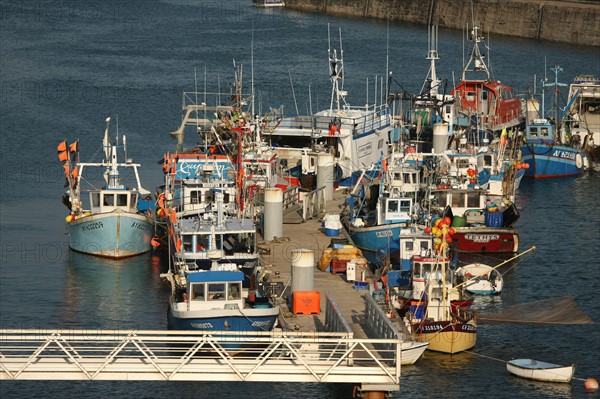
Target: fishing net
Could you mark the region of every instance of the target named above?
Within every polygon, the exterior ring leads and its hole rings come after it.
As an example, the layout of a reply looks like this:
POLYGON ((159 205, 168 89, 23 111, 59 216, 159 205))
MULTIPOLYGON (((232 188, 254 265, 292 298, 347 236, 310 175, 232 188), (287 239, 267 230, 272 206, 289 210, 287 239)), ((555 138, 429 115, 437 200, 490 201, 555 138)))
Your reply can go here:
POLYGON ((509 323, 532 324, 593 324, 594 322, 584 313, 580 310, 572 296, 562 296, 508 307, 498 314, 479 314, 477 319, 480 324, 492 324, 509 323))

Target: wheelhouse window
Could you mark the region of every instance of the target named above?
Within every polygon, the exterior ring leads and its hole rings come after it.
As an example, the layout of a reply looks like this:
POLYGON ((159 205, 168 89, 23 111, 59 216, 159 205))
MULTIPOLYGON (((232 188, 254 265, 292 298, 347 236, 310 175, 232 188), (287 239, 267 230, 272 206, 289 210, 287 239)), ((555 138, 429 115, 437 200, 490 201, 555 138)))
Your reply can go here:
POLYGON ((538 135, 538 128, 536 127, 531 127, 530 130, 530 136, 535 137, 539 136, 538 135))
POLYGON ((114 194, 103 194, 103 205, 106 206, 114 206, 115 201, 114 196, 114 194))
POLYGON ((407 241, 405 244, 405 250, 408 252, 412 252, 414 248, 414 243, 411 241, 407 241))
POLYGON ((475 99, 475 92, 473 91, 468 91, 466 97, 467 101, 474 101, 475 99))
POLYGON ((406 213, 410 213, 411 211, 412 200, 400 200, 400 212, 406 213))
POLYGON ((192 252, 193 248, 193 236, 191 235, 182 235, 183 251, 186 252, 192 252))
POLYGON ((396 200, 388 200, 388 207, 387 211, 390 213, 394 213, 398 212, 398 206, 399 208, 398 201, 396 200))
POLYGON ((458 207, 464 207, 465 198, 464 200, 465 193, 459 193, 455 192, 452 196, 452 203, 451 205, 453 208, 458 207))
POLYGON ((445 208, 448 204, 447 193, 445 192, 438 192, 433 195, 435 195, 435 199, 439 207, 445 208))
POLYGON ((190 200, 191 204, 199 204, 201 201, 201 191, 199 190, 194 190, 190 192, 190 200))
POLYGON ((191 300, 196 301, 204 301, 205 299, 205 284, 203 283, 194 283, 196 284, 192 284, 192 288, 191 293, 192 293, 191 300))
POLYGON ((468 193, 467 198, 467 207, 470 208, 475 208, 479 207, 480 203, 480 197, 478 192, 474 192, 476 193, 468 193))
POLYGON ((123 207, 127 207, 128 197, 128 195, 126 194, 117 194, 117 206, 123 207))
POLYGON ((549 129, 546 127, 542 127, 540 130, 540 135, 544 137, 548 137, 549 135, 549 129))
POLYGON ((240 282, 236 282, 234 283, 228 283, 228 294, 227 296, 228 300, 237 300, 241 299, 241 284, 240 282))
POLYGON ((210 301, 225 300, 226 298, 225 283, 208 283, 208 298, 210 301))
POLYGON ((196 252, 202 252, 208 250, 209 246, 209 240, 210 236, 206 234, 202 234, 204 235, 197 235, 195 236, 196 240, 196 252))
POLYGON ((92 207, 96 208, 99 207, 100 207, 100 193, 98 192, 93 192, 92 194, 91 192, 91 197, 92 207))

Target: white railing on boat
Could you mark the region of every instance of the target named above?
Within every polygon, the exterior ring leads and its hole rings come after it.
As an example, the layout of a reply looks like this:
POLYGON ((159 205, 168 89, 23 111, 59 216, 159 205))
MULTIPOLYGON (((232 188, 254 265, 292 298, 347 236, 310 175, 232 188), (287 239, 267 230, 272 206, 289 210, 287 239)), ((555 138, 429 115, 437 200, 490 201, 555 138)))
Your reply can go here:
POLYGON ((340 116, 340 114, 328 116, 321 115, 315 116, 296 116, 283 119, 276 130, 272 134, 276 135, 287 130, 311 130, 314 132, 318 132, 317 136, 329 134, 330 124, 334 120, 339 123, 342 129, 350 127, 353 135, 358 135, 369 132, 389 126, 391 119, 385 106, 379 106, 375 109, 360 107, 352 107, 347 116, 340 116), (353 115, 353 110, 361 112, 361 115, 353 115))
POLYGON ((14 330, 2 329, 0 333, 0 380, 154 380, 177 381, 222 381, 356 383, 373 390, 398 390, 400 379, 400 339, 365 339, 347 338, 348 332, 237 332, 166 331, 152 330, 14 330), (390 349, 373 349, 374 345, 390 347, 390 349))

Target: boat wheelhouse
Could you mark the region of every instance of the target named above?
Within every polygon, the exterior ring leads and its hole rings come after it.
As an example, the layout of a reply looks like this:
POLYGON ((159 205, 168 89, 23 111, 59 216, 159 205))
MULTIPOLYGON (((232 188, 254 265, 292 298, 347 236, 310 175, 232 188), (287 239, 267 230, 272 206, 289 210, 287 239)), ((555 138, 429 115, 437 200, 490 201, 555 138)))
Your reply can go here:
POLYGON ((221 265, 215 269, 207 271, 186 271, 171 277, 174 288, 169 302, 168 325, 169 329, 182 330, 219 331, 225 332, 262 331, 271 331, 275 326, 279 312, 279 308, 266 299, 250 296, 248 290, 243 287, 244 274, 236 269, 235 265, 221 265))
POLYGON ((457 119, 454 125, 471 126, 473 121, 478 129, 498 131, 516 126, 523 123, 522 108, 521 102, 515 95, 511 87, 497 80, 493 79, 490 71, 484 60, 484 56, 479 49, 479 44, 485 39, 480 35, 481 29, 477 26, 473 26, 469 35, 469 40, 474 44, 468 61, 463 70, 461 80, 457 86, 452 90, 452 94, 455 99, 455 109, 457 113, 457 119), (467 71, 471 74, 477 73, 483 76, 477 79, 467 78, 467 71))

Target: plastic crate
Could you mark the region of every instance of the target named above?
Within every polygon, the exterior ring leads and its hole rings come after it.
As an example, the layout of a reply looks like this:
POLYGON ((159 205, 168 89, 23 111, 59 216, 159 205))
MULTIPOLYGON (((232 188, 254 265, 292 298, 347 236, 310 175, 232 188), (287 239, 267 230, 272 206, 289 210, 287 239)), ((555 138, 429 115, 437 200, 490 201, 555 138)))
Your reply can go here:
POLYGON ((333 259, 331 262, 331 273, 335 275, 335 274, 340 273, 346 273, 346 270, 348 261, 346 260, 333 259))
POLYGON ((296 315, 320 315, 320 293, 317 291, 297 291, 293 292, 292 299, 292 313, 296 315))
POLYGON ((369 288, 369 282, 367 281, 354 281, 354 288, 357 290, 368 290, 369 288))

